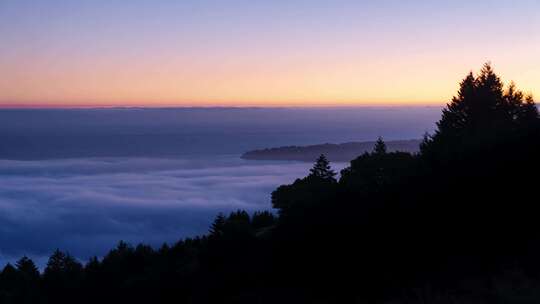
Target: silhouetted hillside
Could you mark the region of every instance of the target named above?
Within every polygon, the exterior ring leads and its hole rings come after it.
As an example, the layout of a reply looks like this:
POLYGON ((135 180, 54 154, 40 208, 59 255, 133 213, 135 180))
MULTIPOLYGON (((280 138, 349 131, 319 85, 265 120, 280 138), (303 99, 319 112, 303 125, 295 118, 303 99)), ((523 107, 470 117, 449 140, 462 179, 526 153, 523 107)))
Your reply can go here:
MULTIPOLYGON (((367 142, 353 142, 338 144, 331 144, 329 143, 317 145, 303 146, 290 146, 264 149, 249 151, 240 156, 244 159, 253 160, 284 160, 305 161, 312 162, 323 153, 330 161, 339 162, 345 162, 353 159, 360 155, 373 150, 375 146, 376 141, 369 141, 367 142)), ((418 153, 421 141, 418 139, 412 139, 410 140, 404 140, 390 141, 386 142, 387 148, 389 152, 402 151, 400 152, 418 153)))

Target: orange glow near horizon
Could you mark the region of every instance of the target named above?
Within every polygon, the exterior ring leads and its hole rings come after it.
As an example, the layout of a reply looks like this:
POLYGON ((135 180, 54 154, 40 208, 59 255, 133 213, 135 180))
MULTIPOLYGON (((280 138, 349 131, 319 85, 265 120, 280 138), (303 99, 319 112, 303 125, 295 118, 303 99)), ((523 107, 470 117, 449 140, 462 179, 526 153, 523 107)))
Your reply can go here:
MULTIPOLYGON (((100 66, 81 63, 74 67, 72 62, 66 62, 64 67, 58 64, 51 66, 37 62, 18 71, 16 66, 12 69, 11 77, 0 80, 1 104, 5 105, 28 104, 49 106, 290 106, 437 104, 444 104, 455 94, 459 82, 470 69, 479 69, 485 60, 480 58, 464 64, 457 62, 442 66, 443 58, 418 57, 404 63, 398 58, 393 61, 367 63, 349 58, 342 61, 313 64, 308 60, 293 58, 284 62, 247 62, 228 63, 218 62, 187 66, 181 61, 174 63, 138 62, 135 66, 128 62, 104 63, 100 66)), ((540 62, 534 66, 531 62, 499 64, 495 60, 494 65, 498 73, 502 75, 505 81, 513 80, 525 92, 535 93, 540 82, 539 76, 526 71, 540 71, 540 62)))
MULTIPOLYGON (((90 69, 83 68, 57 71, 46 67, 12 73, 10 78, 0 80, 0 107, 89 107, 134 106, 162 107, 173 106, 320 106, 389 105, 442 105, 449 101, 456 91, 460 80, 474 64, 452 64, 444 68, 438 65, 436 70, 428 69, 431 64, 436 65, 435 59, 433 63, 426 62, 423 66, 417 63, 402 64, 396 63, 387 66, 367 65, 360 62, 356 66, 350 65, 318 66, 298 65, 293 69, 273 64, 268 67, 250 65, 225 67, 221 66, 178 68, 172 66, 159 70, 160 65, 153 67, 139 66, 128 69, 114 66, 90 69)), ((520 89, 528 93, 540 91, 535 85, 540 83, 540 79, 534 79, 535 75, 520 72, 520 66, 505 67, 495 64, 496 71, 503 76, 505 81, 514 80, 520 89)), ((480 67, 483 60, 478 60, 476 71, 480 67)), ((533 69, 540 71, 540 66, 533 69)))
POLYGON ((40 8, 26 7, 22 4, 0 4, 0 35, 3 40, 0 50, 0 107, 211 106, 342 106, 365 105, 444 105, 455 94, 458 84, 468 71, 478 71, 484 62, 490 61, 506 83, 513 80, 523 92, 540 95, 540 52, 539 17, 534 3, 510 4, 497 0, 498 8, 487 13, 482 4, 437 3, 418 1, 413 5, 395 3, 375 5, 358 1, 343 1, 342 5, 328 5, 324 2, 257 3, 241 0, 236 6, 202 1, 176 3, 145 1, 129 6, 105 1, 97 1, 82 5, 42 2, 40 8), (496 21, 512 17, 508 13, 514 14, 509 24, 496 21))

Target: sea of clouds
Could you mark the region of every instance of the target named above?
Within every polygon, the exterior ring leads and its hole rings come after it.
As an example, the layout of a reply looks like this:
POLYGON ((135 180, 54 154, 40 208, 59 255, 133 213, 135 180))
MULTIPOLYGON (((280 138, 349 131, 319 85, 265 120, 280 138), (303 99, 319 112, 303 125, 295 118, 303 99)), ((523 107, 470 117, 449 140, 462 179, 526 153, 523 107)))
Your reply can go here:
MULTIPOLYGON (((271 209, 270 194, 276 187, 306 175, 311 163, 246 161, 239 158, 242 153, 254 149, 270 147, 373 140, 382 135, 386 140, 420 138, 424 132, 432 130, 440 114, 440 107, 352 107, 348 108, 180 108, 158 109, 119 108, 103 109, 0 109, 0 265, 27 254, 43 266, 53 249, 66 250, 83 261, 94 255, 102 255, 120 240, 136 243, 141 242, 157 246, 164 242, 174 242, 181 238, 205 233, 217 213, 241 209, 250 211, 271 209)), ((344 164, 333 164, 339 170, 344 164)))
MULTIPOLYGON (((31 256, 42 264, 55 247, 66 250, 83 260, 95 255, 102 255, 120 240, 136 243, 141 242, 157 246, 164 242, 173 242, 181 238, 205 233, 217 213, 243 209, 251 211, 271 209, 270 194, 278 185, 291 182, 307 174, 310 164, 290 162, 251 162, 225 156, 201 159, 117 158, 93 158, 31 161, 0 160, 0 262, 11 261, 23 255, 31 256)), ((338 170, 345 164, 337 164, 338 170)))

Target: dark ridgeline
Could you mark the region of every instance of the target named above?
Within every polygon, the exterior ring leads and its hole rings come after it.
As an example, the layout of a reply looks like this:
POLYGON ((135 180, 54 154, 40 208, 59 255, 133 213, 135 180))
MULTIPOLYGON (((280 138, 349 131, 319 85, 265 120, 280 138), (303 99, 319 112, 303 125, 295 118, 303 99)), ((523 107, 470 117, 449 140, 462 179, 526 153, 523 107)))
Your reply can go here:
MULTIPOLYGON (((312 162, 319 155, 324 154, 329 160, 337 162, 347 162, 359 155, 374 149, 377 142, 369 141, 367 142, 351 142, 339 144, 332 144, 328 143, 324 144, 304 146, 289 146, 256 150, 246 152, 241 157, 248 160, 278 160, 307 161, 312 162)), ((399 151, 413 153, 419 152, 420 146, 422 140, 418 139, 413 139, 409 140, 399 140, 385 142, 389 151, 399 151)))
POLYGON ((206 236, 187 239, 156 249, 143 245, 134 247, 122 242, 101 259, 93 258, 84 266, 67 254, 55 251, 42 275, 28 258, 23 258, 14 266, 8 264, 0 274, 0 303, 539 303, 540 296, 540 227, 536 177, 540 168, 537 158, 540 146, 539 113, 531 97, 525 96, 512 85, 506 89, 488 64, 478 75, 469 74, 462 83, 458 94, 444 110, 436 132, 425 136, 418 154, 390 151, 380 138, 372 152, 365 153, 353 160, 337 180, 325 156, 319 157, 309 175, 272 192, 272 203, 280 216, 266 211, 250 215, 244 211, 218 215, 206 236))

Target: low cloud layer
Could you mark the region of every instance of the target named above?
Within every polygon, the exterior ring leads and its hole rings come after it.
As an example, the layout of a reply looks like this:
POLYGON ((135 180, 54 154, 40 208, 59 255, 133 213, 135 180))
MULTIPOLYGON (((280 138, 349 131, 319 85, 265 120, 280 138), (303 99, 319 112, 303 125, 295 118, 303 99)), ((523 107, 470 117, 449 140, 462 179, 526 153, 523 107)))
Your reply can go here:
POLYGON ((16 109, 0 111, 0 241, 0 264, 26 254, 42 263, 55 248, 69 251, 81 259, 103 254, 120 240, 158 245, 164 241, 172 242, 184 237, 205 233, 216 214, 240 208, 250 210, 270 209, 270 192, 279 185, 306 175, 311 164, 299 163, 251 162, 240 160, 237 156, 248 150, 270 147, 372 140, 382 135, 386 140, 416 138, 432 128, 440 115, 440 108, 424 107, 358 107, 354 108, 213 108, 143 109, 16 109))
POLYGON ((104 253, 121 239, 134 243, 143 242, 155 245, 206 232, 211 221, 218 212, 226 212, 236 209, 256 210, 270 209, 270 193, 278 185, 291 182, 296 178, 305 176, 310 164, 297 163, 249 162, 231 158, 222 157, 210 159, 172 159, 126 158, 78 159, 39 161, 18 161, 0 160, 0 263, 25 254, 39 259, 45 257, 56 248, 67 250, 81 259, 104 253))

